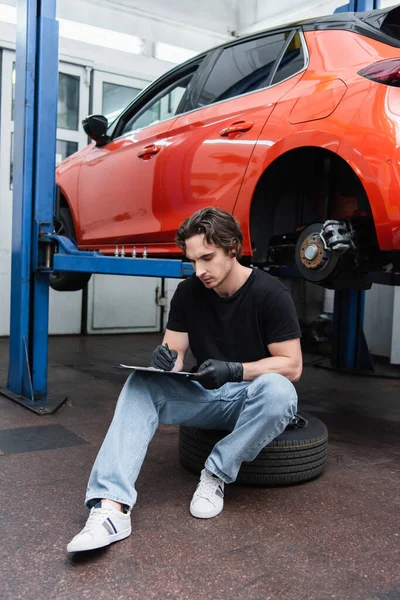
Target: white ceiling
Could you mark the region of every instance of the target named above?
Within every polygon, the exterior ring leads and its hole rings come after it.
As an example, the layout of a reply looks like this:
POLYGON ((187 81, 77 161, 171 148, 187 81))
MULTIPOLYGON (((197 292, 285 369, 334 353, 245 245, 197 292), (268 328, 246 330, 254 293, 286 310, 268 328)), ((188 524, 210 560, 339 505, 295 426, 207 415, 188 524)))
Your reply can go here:
MULTIPOLYGON (((347 0, 278 0, 209 0, 150 0, 91 0, 57 0, 57 14, 68 19, 71 11, 76 18, 81 15, 82 22, 97 25, 97 17, 104 11, 96 11, 96 6, 106 10, 110 9, 110 14, 119 14, 119 22, 123 13, 153 20, 155 24, 160 23, 179 23, 182 28, 182 35, 186 34, 185 27, 210 32, 223 37, 233 34, 242 34, 273 27, 286 23, 333 13, 337 7, 346 4, 347 0)), ((111 29, 120 30, 122 24, 109 22, 107 26, 111 29)), ((1 4, 16 5, 16 0, 0 0, 1 4)), ((382 7, 393 3, 397 0, 381 0, 382 7)), ((176 38, 176 45, 180 45, 176 38)))
MULTIPOLYGON (((87 0, 92 4, 117 9, 121 12, 134 13, 149 17, 157 21, 174 21, 188 26, 206 30, 225 35, 235 28, 237 24, 237 10, 238 0, 150 0, 104 0, 87 0)), ((71 9, 79 5, 80 0, 58 0, 58 6, 68 4, 71 9)), ((248 0, 242 0, 245 5, 248 0)))
MULTIPOLYGON (((151 16, 156 21, 160 19, 178 21, 184 25, 196 27, 224 35, 234 33, 239 34, 277 26, 281 24, 328 14, 332 14, 337 7, 346 4, 346 0, 282 0, 278 2, 271 0, 152 0, 150 4, 147 0, 90 0, 91 3, 106 6, 117 7, 128 12, 137 12, 143 15, 151 16)), ((79 3, 79 0, 69 0, 69 4, 79 3)), ((387 2, 391 0, 382 0, 387 2)))
POLYGON ((348 0, 281 0, 277 3, 270 0, 243 0, 237 4, 237 32, 241 34, 277 26, 283 24, 315 17, 332 14, 336 8, 347 3, 348 0))

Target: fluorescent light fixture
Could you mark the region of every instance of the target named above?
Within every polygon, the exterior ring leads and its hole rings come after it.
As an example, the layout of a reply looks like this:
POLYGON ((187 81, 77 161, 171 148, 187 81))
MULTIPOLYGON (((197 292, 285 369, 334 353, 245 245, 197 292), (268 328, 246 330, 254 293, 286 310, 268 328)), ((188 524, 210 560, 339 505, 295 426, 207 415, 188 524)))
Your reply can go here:
POLYGON ((0 4, 0 21, 12 24, 16 24, 17 20, 16 15, 16 8, 12 6, 4 4, 0 4))
POLYGON ((68 20, 59 18, 59 22, 60 36, 65 38, 100 46, 133 54, 142 54, 144 47, 144 41, 138 37, 119 32, 68 20))
MULTIPOLYGON (((144 47, 144 41, 138 37, 123 33, 94 26, 59 18, 59 29, 60 37, 117 50, 128 53, 135 54, 139 54, 143 53, 144 47)), ((17 12, 16 8, 5 4, 0 4, 0 21, 15 24, 17 23, 17 12)))
POLYGON ((187 60, 197 55, 198 52, 184 48, 160 42, 155 42, 155 56, 157 59, 166 61, 178 64, 187 60))

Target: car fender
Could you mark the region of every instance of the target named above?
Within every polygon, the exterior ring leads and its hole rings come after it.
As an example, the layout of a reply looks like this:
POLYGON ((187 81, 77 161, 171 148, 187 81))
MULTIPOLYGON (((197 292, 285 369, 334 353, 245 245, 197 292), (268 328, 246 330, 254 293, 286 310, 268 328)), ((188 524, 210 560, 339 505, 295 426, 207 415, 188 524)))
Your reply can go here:
POLYGON ((61 195, 63 196, 70 210, 73 221, 76 234, 78 241, 81 237, 78 224, 79 224, 78 193, 79 180, 81 168, 86 158, 87 154, 91 151, 95 144, 90 144, 85 148, 72 155, 63 161, 56 169, 56 183, 60 188, 61 195))
POLYGON ((338 149, 337 154, 347 162, 359 179, 364 188, 369 202, 373 217, 379 245, 381 250, 391 250, 393 247, 393 242, 392 229, 390 225, 390 219, 386 208, 385 199, 383 194, 377 177, 369 162, 365 159, 363 155, 346 140, 342 140, 338 149))
MULTIPOLYGON (((385 199, 376 173, 360 151, 345 139, 329 131, 317 130, 307 130, 303 129, 277 140, 268 140, 264 134, 259 141, 253 153, 251 162, 245 176, 234 210, 234 214, 240 221, 244 230, 244 238, 243 251, 251 254, 249 225, 252 200, 258 184, 262 176, 275 160, 288 152, 305 146, 321 148, 335 153, 348 163, 359 179, 365 190, 371 209, 375 225, 380 250, 390 250, 395 247, 396 223, 392 223, 386 207, 385 199)), ((394 170, 396 166, 388 164, 388 168, 394 170)))
POLYGON ((250 234, 250 213, 252 201, 258 184, 261 178, 274 161, 283 155, 293 150, 308 146, 313 146, 337 153, 339 146, 341 142, 341 138, 329 131, 303 129, 295 131, 289 135, 275 139, 268 139, 264 132, 258 141, 254 150, 249 164, 237 199, 233 211, 233 215, 240 221, 243 231, 244 236, 243 245, 243 252, 246 254, 251 254, 250 234))

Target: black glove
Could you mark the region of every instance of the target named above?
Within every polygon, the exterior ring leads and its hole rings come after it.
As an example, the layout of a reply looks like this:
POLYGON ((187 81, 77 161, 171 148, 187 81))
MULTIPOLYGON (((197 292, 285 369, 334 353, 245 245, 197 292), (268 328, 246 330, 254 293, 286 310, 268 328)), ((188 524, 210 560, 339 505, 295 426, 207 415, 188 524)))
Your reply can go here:
POLYGON ((168 345, 158 345, 152 355, 151 366, 166 371, 171 371, 175 364, 178 355, 177 351, 169 348, 168 345))
POLYGON ((243 381, 243 367, 242 363, 236 362, 228 362, 212 359, 208 359, 202 363, 194 377, 195 381, 198 381, 205 389, 216 389, 228 382, 239 382, 243 381))

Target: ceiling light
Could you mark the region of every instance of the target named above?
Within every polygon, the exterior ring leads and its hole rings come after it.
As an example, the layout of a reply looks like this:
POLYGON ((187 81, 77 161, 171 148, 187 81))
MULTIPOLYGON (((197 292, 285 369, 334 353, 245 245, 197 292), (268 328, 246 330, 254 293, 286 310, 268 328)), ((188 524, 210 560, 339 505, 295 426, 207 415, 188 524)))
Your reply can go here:
MULTIPOLYGON (((121 51, 133 54, 142 54, 144 49, 144 41, 138 37, 123 33, 60 18, 59 20, 59 35, 64 38, 121 51)), ((15 7, 0 3, 0 21, 13 24, 17 24, 17 11, 15 7)))
POLYGON ((160 60, 171 62, 177 64, 185 61, 197 55, 198 52, 184 48, 160 42, 155 42, 155 57, 160 60))

